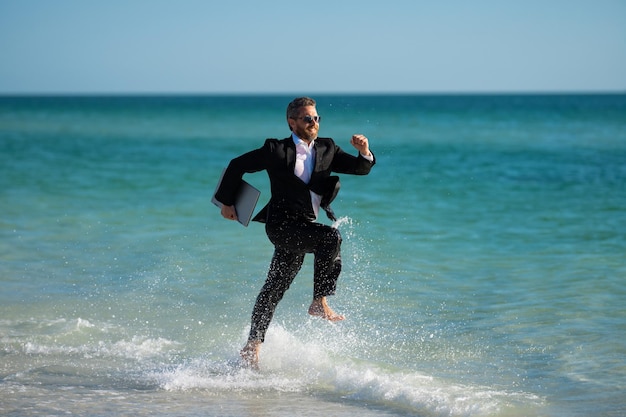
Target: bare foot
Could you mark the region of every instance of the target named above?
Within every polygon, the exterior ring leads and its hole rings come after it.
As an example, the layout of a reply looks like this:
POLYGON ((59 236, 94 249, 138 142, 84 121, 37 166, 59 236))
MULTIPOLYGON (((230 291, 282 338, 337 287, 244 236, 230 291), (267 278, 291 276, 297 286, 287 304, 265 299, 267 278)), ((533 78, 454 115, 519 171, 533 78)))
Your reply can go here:
POLYGON ((252 340, 247 342, 247 343, 240 352, 240 355, 243 361, 245 366, 250 368, 254 370, 259 370, 259 354, 261 345, 260 341, 252 340))
POLYGON ((344 316, 336 313, 329 307, 325 297, 320 298, 314 299, 309 308, 308 313, 311 315, 319 317, 333 322, 345 320, 344 316))

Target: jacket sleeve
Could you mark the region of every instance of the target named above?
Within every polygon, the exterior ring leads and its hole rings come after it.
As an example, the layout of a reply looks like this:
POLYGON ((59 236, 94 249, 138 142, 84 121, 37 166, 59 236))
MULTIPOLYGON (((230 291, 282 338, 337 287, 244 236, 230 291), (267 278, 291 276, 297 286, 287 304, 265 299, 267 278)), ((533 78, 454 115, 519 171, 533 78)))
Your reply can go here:
POLYGON ((332 166, 332 171, 339 173, 358 175, 367 175, 376 162, 374 154, 372 152, 373 160, 371 162, 361 155, 355 156, 347 153, 337 146, 335 150, 335 155, 332 166))
POLYGON ((267 155, 267 141, 265 146, 246 153, 231 160, 225 172, 221 183, 215 195, 216 199, 226 206, 234 205, 239 187, 244 174, 256 172, 266 169, 266 164, 268 160, 267 155))

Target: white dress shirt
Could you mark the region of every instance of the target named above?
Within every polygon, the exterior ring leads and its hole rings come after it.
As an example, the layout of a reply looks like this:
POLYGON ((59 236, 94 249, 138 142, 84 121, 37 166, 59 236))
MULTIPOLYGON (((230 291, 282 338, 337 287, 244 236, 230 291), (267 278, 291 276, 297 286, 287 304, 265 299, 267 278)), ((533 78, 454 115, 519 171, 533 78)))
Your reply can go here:
MULTIPOLYGON (((309 145, 301 139, 293 132, 292 135, 296 148, 296 159, 294 171, 294 174, 306 184, 308 184, 310 180, 314 167, 316 154, 314 146, 314 139, 309 145)), ((318 215, 322 197, 312 191, 310 191, 313 210, 316 218, 318 215)))

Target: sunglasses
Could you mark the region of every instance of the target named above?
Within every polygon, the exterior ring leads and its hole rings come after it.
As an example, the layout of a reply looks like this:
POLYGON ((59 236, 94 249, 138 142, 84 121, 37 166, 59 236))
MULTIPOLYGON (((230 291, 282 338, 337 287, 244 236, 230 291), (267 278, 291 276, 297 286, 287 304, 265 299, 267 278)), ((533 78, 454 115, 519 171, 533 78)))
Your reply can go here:
POLYGON ((294 118, 296 119, 300 119, 304 121, 305 123, 309 124, 314 121, 314 122, 319 123, 321 120, 321 116, 312 116, 306 115, 308 116, 294 118))

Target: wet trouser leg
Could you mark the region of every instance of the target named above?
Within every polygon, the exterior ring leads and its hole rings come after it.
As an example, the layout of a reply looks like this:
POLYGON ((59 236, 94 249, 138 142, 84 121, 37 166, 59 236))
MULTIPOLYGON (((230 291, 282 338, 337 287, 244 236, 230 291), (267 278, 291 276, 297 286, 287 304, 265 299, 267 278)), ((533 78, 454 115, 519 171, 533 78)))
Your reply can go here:
POLYGON ((258 296, 253 310, 249 340, 255 340, 264 341, 265 334, 274 314, 275 309, 301 268, 306 253, 314 253, 314 299, 335 294, 337 281, 341 270, 341 259, 340 254, 341 236, 338 230, 329 226, 318 223, 308 222, 299 223, 284 223, 280 225, 266 225, 266 230, 269 238, 275 246, 275 250, 270 266, 267 279, 258 296))

